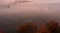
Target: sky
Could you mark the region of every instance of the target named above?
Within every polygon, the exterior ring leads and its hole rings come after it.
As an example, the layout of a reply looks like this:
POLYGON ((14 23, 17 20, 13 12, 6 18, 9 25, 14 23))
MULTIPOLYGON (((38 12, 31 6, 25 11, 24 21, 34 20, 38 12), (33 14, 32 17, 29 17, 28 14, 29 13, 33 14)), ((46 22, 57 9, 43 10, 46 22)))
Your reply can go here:
POLYGON ((20 15, 21 17, 26 18, 26 17, 30 17, 31 16, 31 17, 38 17, 38 16, 48 16, 46 18, 50 17, 49 18, 55 19, 60 21, 59 19, 60 19, 60 0, 0 0, 0 3, 1 5, 0 5, 0 16, 5 16, 6 15, 6 18, 7 18, 7 15, 9 15, 10 17, 16 18, 17 15, 17 20, 20 15), (23 2, 23 1, 27 1, 27 2, 23 2), (10 7, 7 6, 9 5, 10 7), (16 2, 17 1, 17 2, 16 2), (23 16, 24 16, 24 17, 23 16))
POLYGON ((60 0, 0 0, 0 3, 12 3, 16 1, 31 1, 37 3, 35 2, 40 3, 60 3, 60 0))
POLYGON ((30 12, 33 13, 33 11, 32 10, 34 10, 34 12, 39 13, 39 12, 42 12, 42 14, 55 14, 55 13, 58 14, 58 16, 60 11, 59 10, 60 10, 60 7, 59 6, 60 4, 59 3, 60 3, 60 0, 0 0, 0 3, 1 5, 0 5, 0 10, 2 10, 2 11, 0 11, 0 13, 4 14, 3 13, 6 13, 7 14, 8 13, 12 14, 12 13, 16 14, 16 13, 18 14, 22 12, 26 13, 26 12, 30 12), (25 3, 21 1, 28 1, 28 2, 26 2, 25 3), (8 5, 10 5, 10 7, 8 8, 8 5), (21 2, 21 3, 18 3, 18 2, 21 2), (11 10, 10 12, 9 10, 11 10), (42 11, 39 10, 42 10, 42 11), (55 11, 58 10, 58 11, 55 11), (25 11, 25 10, 27 10, 25 11), (37 10, 35 11, 35 10, 37 10), (50 11, 50 10, 52 10, 50 11), (17 2, 16 2, 17 1, 17 2), (30 1, 30 2, 29 1, 30 1), (31 11, 30 11, 31 10, 31 11))

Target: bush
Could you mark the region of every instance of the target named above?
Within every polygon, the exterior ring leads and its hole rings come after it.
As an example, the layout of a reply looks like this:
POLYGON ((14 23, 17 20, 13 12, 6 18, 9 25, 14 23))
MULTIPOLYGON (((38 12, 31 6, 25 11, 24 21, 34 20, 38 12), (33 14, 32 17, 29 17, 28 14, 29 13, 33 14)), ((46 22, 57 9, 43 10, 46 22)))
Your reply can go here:
POLYGON ((24 24, 18 27, 18 30, 17 28, 18 33, 36 33, 38 30, 38 28, 36 24, 32 23, 27 23, 25 24, 24 24))

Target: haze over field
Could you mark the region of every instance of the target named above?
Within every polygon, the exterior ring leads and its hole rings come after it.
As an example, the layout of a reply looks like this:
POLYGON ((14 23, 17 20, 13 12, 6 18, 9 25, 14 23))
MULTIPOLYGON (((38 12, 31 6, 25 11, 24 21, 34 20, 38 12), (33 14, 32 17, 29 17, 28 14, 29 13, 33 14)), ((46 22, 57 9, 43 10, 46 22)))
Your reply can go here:
MULTIPOLYGON (((5 23, 6 26, 10 26, 11 29, 11 24, 14 28, 15 27, 20 24, 24 24, 22 23, 29 21, 33 21, 37 23, 42 24, 46 23, 47 22, 51 19, 57 20, 60 25, 60 0, 0 0, 0 23, 2 23, 1 27, 2 26, 4 26, 5 23), (43 22, 44 22, 44 23, 43 23, 43 22)), ((3 28, 4 28, 5 27, 3 27, 3 28)), ((6 27, 6 29, 7 29, 7 28, 6 27)), ((13 29, 13 28, 12 27, 12 29, 13 29)))

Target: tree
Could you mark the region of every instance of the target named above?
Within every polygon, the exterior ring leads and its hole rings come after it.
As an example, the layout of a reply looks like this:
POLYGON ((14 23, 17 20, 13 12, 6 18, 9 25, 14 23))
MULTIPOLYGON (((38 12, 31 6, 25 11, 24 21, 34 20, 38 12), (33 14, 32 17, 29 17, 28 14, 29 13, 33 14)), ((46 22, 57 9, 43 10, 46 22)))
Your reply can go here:
POLYGON ((51 33, 48 31, 48 27, 45 25, 41 25, 40 28, 40 33, 51 33))
POLYGON ((29 22, 29 23, 24 24, 18 27, 17 29, 18 33, 36 33, 38 30, 38 28, 36 24, 34 23, 29 22))
POLYGON ((55 20, 51 20, 49 24, 48 22, 48 26, 51 33, 57 33, 58 24, 55 20))

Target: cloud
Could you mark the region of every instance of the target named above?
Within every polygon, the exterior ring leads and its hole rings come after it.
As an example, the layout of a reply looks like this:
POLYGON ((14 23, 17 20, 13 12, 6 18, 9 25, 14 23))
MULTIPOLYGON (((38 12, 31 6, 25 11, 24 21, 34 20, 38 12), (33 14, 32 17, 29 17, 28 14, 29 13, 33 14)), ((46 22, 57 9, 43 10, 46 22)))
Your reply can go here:
POLYGON ((0 0, 0 4, 9 4, 9 3, 14 3, 17 1, 19 2, 25 3, 23 1, 26 1, 27 3, 29 3, 29 1, 31 1, 31 3, 41 3, 42 4, 42 3, 60 3, 60 0, 0 0), (28 2, 27 2, 28 1, 28 2))

